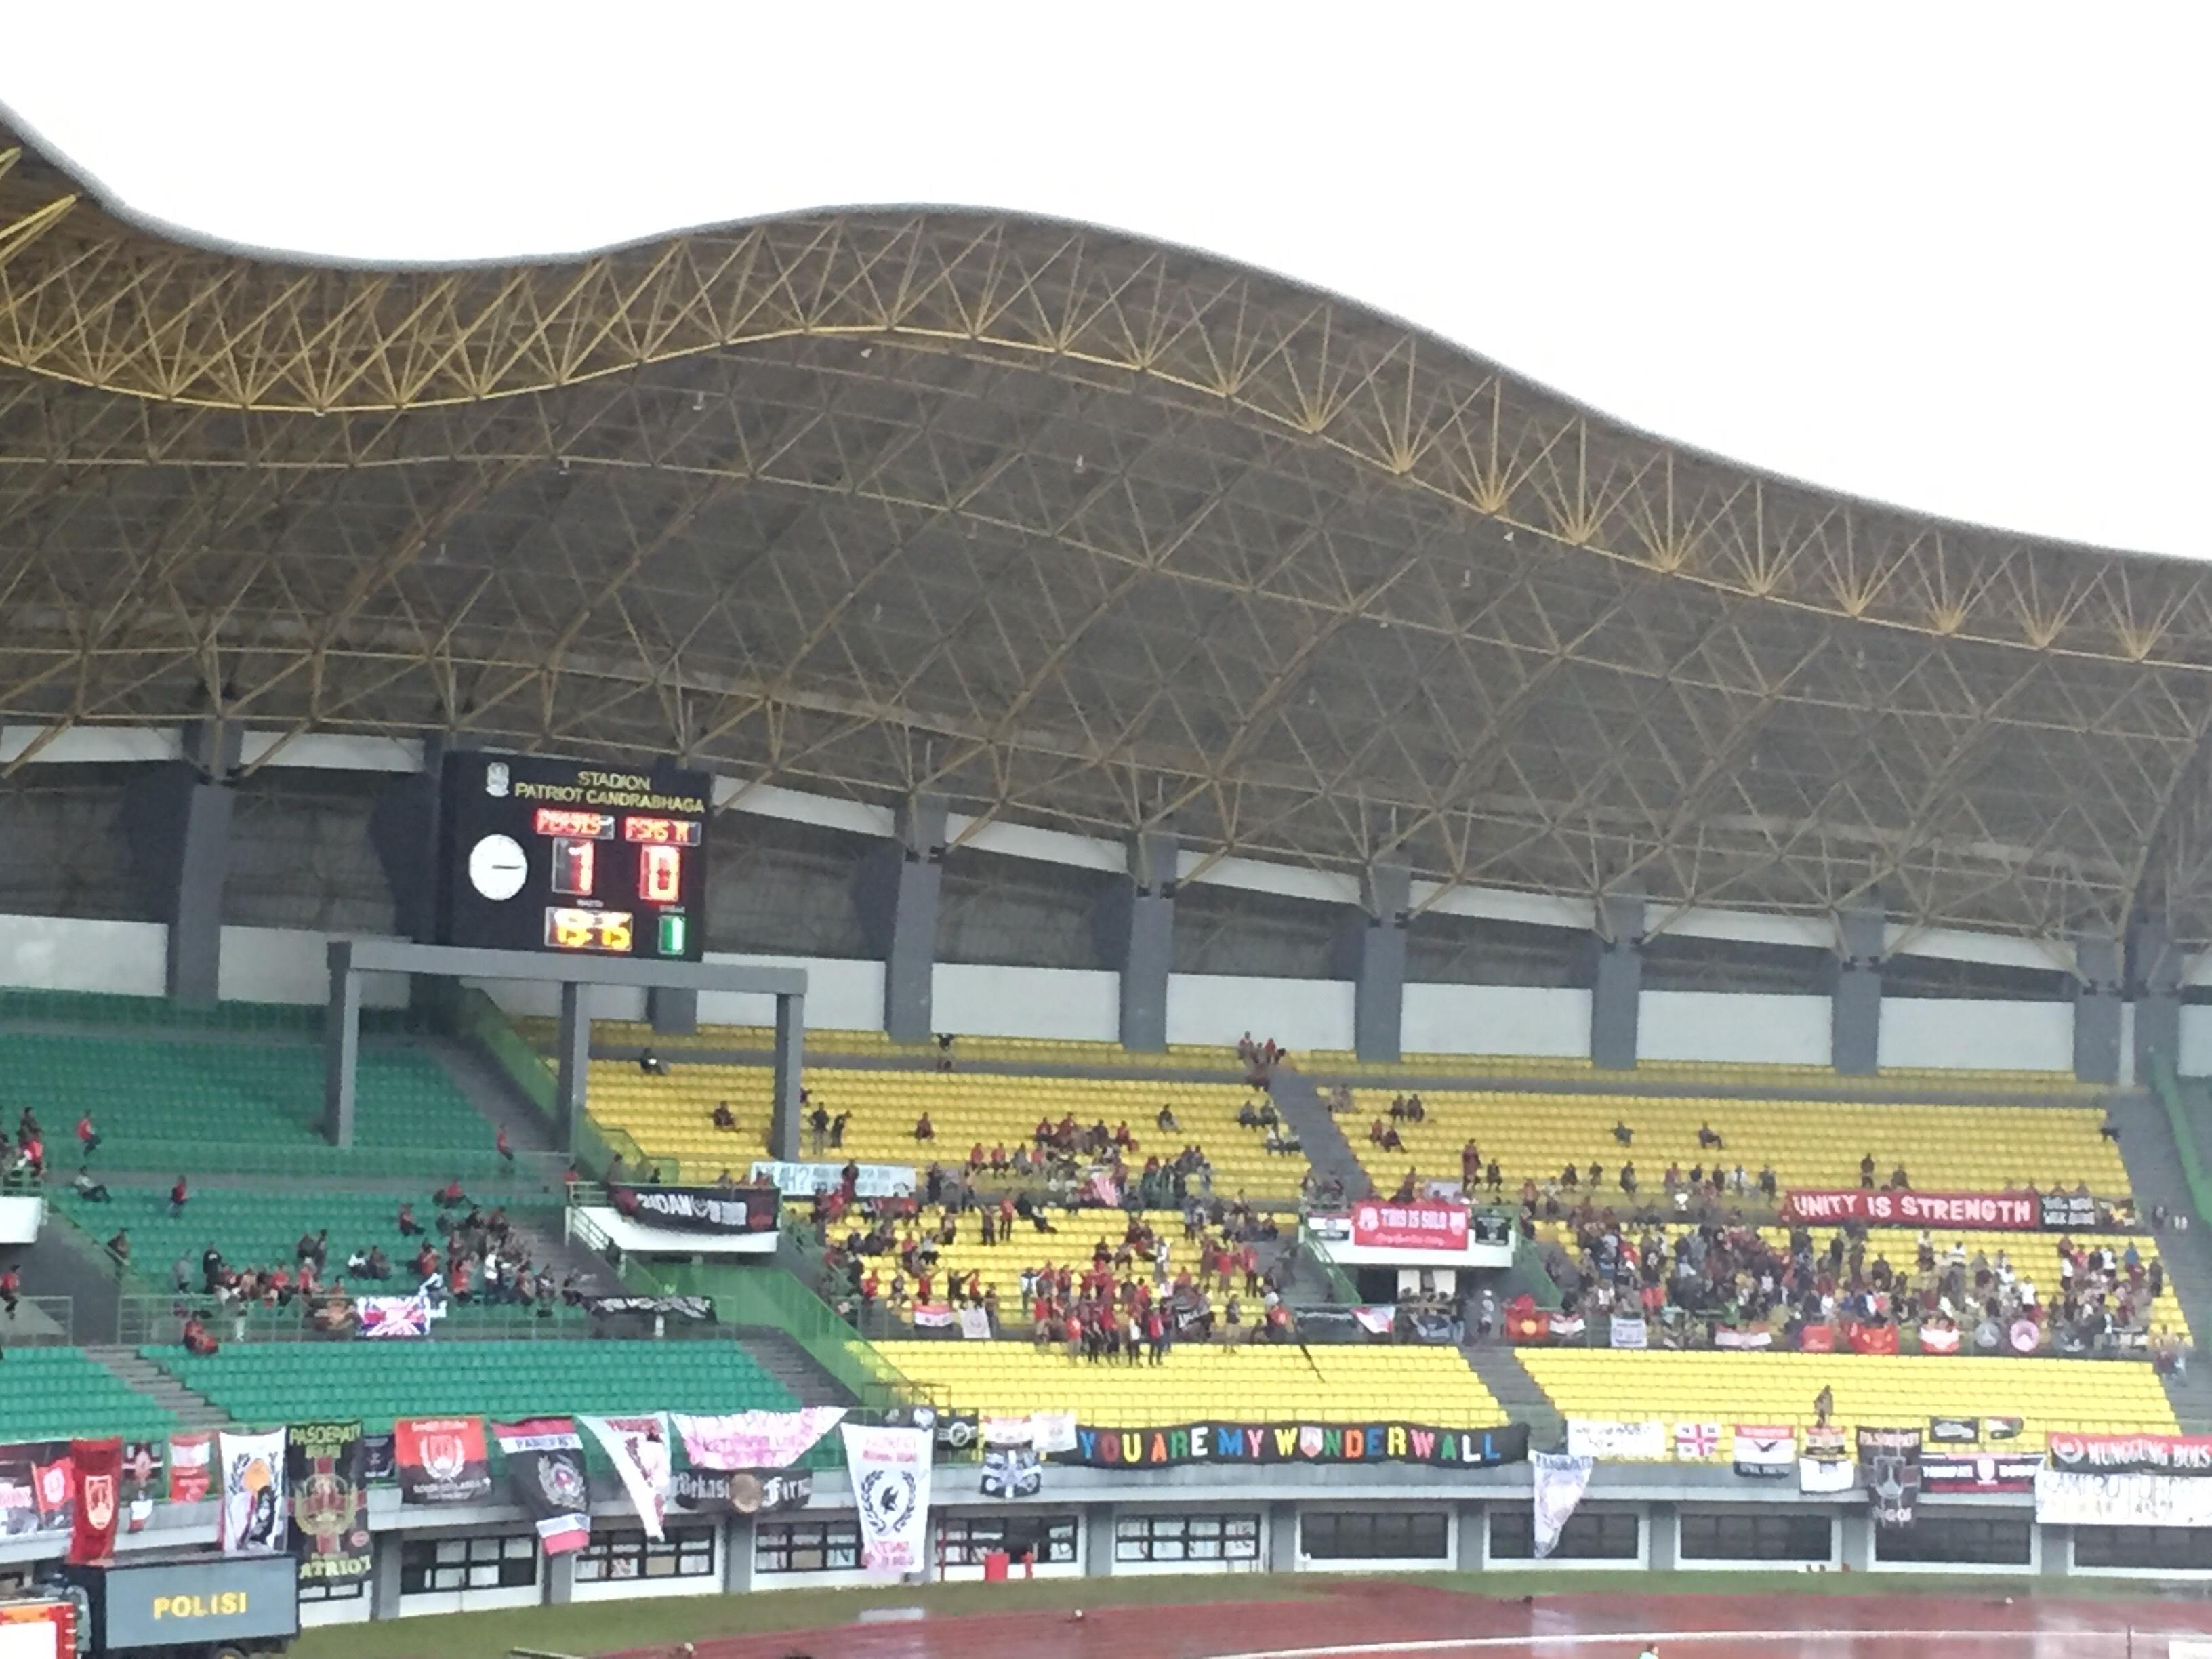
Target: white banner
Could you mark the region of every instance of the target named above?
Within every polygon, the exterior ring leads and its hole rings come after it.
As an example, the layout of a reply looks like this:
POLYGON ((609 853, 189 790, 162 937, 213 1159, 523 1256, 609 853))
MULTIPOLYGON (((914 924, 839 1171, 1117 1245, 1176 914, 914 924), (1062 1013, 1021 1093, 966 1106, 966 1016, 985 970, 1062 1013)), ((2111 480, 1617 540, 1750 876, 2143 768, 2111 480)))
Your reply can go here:
POLYGON ((961 1308, 958 1316, 963 1339, 987 1340, 991 1340, 993 1335, 988 1310, 980 1306, 970 1305, 961 1308))
POLYGON ((1568 1418, 1566 1447, 1571 1456, 1606 1460, 1662 1461, 1668 1456, 1668 1443, 1665 1425, 1658 1420, 1634 1422, 1568 1418))
POLYGON ((220 1547, 225 1556, 275 1555, 285 1553, 288 1540, 287 1517, 289 1509, 286 1482, 287 1430, 281 1428, 258 1434, 222 1432, 217 1435, 217 1456, 220 1547))
POLYGON ((1530 1457, 1534 1468, 1534 1545, 1536 1559, 1548 1559, 1565 1527, 1586 1492, 1594 1465, 1590 1457, 1538 1452, 1530 1457))
POLYGON ((1643 1350, 1648 1347, 1648 1326, 1643 1316, 1611 1316, 1609 1339, 1611 1347, 1616 1349, 1643 1350))
POLYGON ((1032 1420, 1029 1416, 1018 1417, 982 1417, 979 1423, 980 1439, 986 1448, 1025 1447, 1031 1444, 1033 1435, 1032 1420))
MULTIPOLYGON (((844 1164, 755 1160, 750 1164, 750 1179, 752 1182, 774 1184, 786 1197, 810 1197, 838 1190, 842 1185, 844 1164)), ((916 1176, 914 1167, 884 1164, 859 1164, 857 1168, 856 1195, 862 1199, 912 1196, 916 1188, 916 1176)))
POLYGON ((665 1513, 672 1476, 668 1423, 663 1414, 615 1418, 580 1415, 576 1421, 595 1438, 610 1460, 648 1537, 656 1541, 663 1540, 665 1513))
POLYGON ((894 1577, 922 1571, 925 1565, 932 1470, 932 1434, 927 1429, 858 1426, 848 1423, 840 1425, 857 1508, 863 1567, 872 1574, 894 1577))
POLYGON ((809 1407, 789 1412, 756 1410, 716 1416, 675 1414, 672 1420, 685 1445, 688 1460, 696 1467, 721 1471, 774 1470, 793 1466, 845 1416, 845 1407, 809 1407))
POLYGON ((1800 1460, 1798 1465, 1801 1492, 1820 1494, 1849 1492, 1854 1489, 1856 1483, 1856 1464, 1849 1459, 1831 1460, 1807 1457, 1800 1460))
POLYGON ((1797 1461, 1795 1428, 1785 1425, 1737 1425, 1733 1429, 1733 1460, 1737 1474, 1758 1478, 1787 1478, 1797 1461))
POLYGON ((2036 1517, 2039 1522, 2089 1525, 2202 1527, 2212 1525, 2212 1481, 2199 1477, 2136 1474, 2081 1474, 2045 1468, 2037 1470, 2034 1481, 2036 1517))
POLYGON ((1072 1452, 1078 1447, 1076 1414, 1072 1411, 1032 1413, 1030 1419, 1032 1433, 1031 1443, 1041 1455, 1072 1452))
POLYGON ((1773 1332, 1762 1328, 1723 1328, 1716 1330, 1713 1339, 1714 1346, 1723 1349, 1752 1350, 1770 1348, 1773 1342, 1773 1332))

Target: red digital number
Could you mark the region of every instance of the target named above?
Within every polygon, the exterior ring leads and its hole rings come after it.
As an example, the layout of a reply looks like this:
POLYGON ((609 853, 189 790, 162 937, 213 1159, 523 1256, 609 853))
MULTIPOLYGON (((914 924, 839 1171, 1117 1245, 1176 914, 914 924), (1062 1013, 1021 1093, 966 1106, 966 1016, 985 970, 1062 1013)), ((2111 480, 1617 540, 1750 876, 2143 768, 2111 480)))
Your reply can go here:
POLYGON ((681 902, 683 853, 678 848, 651 844, 641 849, 639 875, 639 896, 648 902, 671 904, 681 902))

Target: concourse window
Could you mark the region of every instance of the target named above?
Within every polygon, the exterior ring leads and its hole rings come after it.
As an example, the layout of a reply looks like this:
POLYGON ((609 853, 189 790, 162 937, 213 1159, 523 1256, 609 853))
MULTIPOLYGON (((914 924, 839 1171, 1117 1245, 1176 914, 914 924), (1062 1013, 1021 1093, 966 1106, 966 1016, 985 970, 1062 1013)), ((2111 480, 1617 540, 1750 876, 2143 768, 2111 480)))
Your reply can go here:
POLYGON ((1449 1551, 1449 1516, 1439 1510, 1307 1510, 1300 1517, 1300 1547, 1307 1559, 1351 1560, 1445 1559, 1449 1551))

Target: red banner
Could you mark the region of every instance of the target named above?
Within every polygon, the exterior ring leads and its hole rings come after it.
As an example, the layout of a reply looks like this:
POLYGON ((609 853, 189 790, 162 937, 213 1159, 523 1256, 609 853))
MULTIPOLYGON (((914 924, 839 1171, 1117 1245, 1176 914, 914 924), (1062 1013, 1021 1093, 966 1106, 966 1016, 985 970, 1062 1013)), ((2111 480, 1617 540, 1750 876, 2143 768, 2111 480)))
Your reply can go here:
POLYGON ((1893 1325, 1882 1326, 1854 1324, 1846 1328, 1848 1343, 1852 1352, 1861 1354, 1895 1355, 1899 1352, 1898 1328, 1893 1325))
POLYGON ((214 1437, 210 1431, 174 1433, 170 1438, 168 1502, 182 1504, 198 1503, 210 1497, 210 1460, 214 1437))
POLYGON ((1357 1247, 1449 1251, 1464 1251, 1468 1241, 1468 1210, 1463 1203, 1437 1199, 1404 1205, 1370 1200, 1355 1205, 1352 1213, 1352 1243, 1357 1247))
POLYGON ((71 1443, 71 1459, 76 1472, 76 1501, 68 1560, 73 1565, 88 1565, 112 1559, 119 1513, 119 1492, 123 1445, 120 1437, 94 1441, 76 1440, 71 1443))
POLYGON ((2008 1193, 1945 1193, 1861 1188, 1792 1189, 1786 1194, 1782 1212, 1786 1219, 1816 1223, 1865 1222, 1881 1224, 1969 1227, 1987 1229, 2036 1230, 2041 1225, 2040 1208, 2033 1194, 2008 1193))
POLYGON ((2094 1434, 2052 1431, 2046 1435, 2046 1449, 2051 1468, 2081 1473, 2212 1474, 2212 1436, 2187 1436, 2094 1434))
POLYGON ((1799 1345, 1801 1351, 1810 1352, 1834 1352, 1836 1346, 1836 1329, 1832 1324, 1808 1324, 1800 1328, 1799 1345))
POLYGON ((1918 1330, 1918 1343, 1922 1353, 1934 1355, 1956 1355, 1960 1350, 1961 1334, 1954 1328, 1947 1328, 1923 1325, 1918 1330))

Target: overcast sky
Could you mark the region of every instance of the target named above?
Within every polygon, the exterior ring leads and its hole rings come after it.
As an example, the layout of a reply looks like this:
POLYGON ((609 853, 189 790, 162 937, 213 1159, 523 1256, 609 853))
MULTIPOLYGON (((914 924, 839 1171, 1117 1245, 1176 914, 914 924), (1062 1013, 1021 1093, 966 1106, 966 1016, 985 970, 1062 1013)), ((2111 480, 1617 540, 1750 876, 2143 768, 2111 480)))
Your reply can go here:
POLYGON ((0 60, 0 100, 135 211, 237 244, 354 259, 444 261, 571 252, 700 224, 844 204, 943 204, 1050 214, 1208 249, 1396 313, 1633 424, 1784 473, 1942 515, 2126 548, 2212 557, 2202 500, 2212 453, 2211 10, 2191 6, 1383 4, 939 4, 419 3, 204 3, 105 9, 58 5, 15 9, 0 60))

